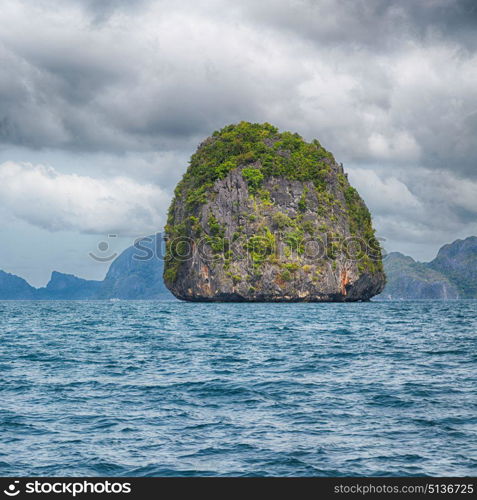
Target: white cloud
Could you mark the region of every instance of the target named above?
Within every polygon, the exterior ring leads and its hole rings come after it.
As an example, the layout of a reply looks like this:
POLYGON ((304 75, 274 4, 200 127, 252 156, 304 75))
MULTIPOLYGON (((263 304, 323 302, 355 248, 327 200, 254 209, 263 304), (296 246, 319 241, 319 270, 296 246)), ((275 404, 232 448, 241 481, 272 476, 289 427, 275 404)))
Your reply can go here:
POLYGON ((405 183, 393 176, 382 178, 374 170, 359 168, 354 168, 349 171, 349 178, 352 185, 356 187, 361 195, 366 201, 372 210, 380 213, 387 212, 395 213, 404 211, 410 215, 423 207, 418 198, 412 194, 405 183))
POLYGON ((130 178, 122 177, 114 177, 110 179, 102 179, 74 174, 64 174, 48 166, 23 163, 5 162, 0 165, 0 209, 7 214, 34 225, 51 231, 74 230, 84 233, 115 233, 122 236, 136 236, 154 232, 162 229, 169 200, 169 196, 160 187, 150 184, 140 184, 130 178))
POLYGON ((398 161, 402 159, 406 161, 419 159, 420 149, 414 138, 407 131, 399 131, 393 136, 389 137, 377 132, 372 132, 368 139, 369 146, 369 150, 372 156, 377 159, 381 159, 391 161, 398 161))

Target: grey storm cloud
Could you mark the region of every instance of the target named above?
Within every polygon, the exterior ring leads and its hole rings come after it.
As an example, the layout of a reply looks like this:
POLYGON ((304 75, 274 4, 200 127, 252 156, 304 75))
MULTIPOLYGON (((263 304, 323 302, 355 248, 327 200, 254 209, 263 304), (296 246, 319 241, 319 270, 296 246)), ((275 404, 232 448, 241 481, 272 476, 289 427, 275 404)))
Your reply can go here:
POLYGON ((441 228, 448 236, 454 226, 468 231, 477 212, 474 196, 477 167, 477 3, 473 0, 271 0, 234 2, 223 0, 196 1, 28 0, 3 0, 0 12, 0 151, 19 147, 26 151, 59 151, 67 155, 88 155, 102 176, 110 173, 114 160, 103 161, 104 154, 117 159, 118 174, 148 182, 155 180, 169 191, 185 167, 185 160, 205 136, 227 124, 243 120, 272 122, 281 128, 297 131, 307 138, 317 137, 352 172, 358 172, 371 183, 360 186, 382 227, 416 236, 424 225, 431 233, 439 222, 435 212, 439 207, 441 228), (469 179, 465 200, 454 202, 456 189, 469 179), (381 203, 369 186, 374 182, 387 196, 381 203), (433 188, 416 188, 417 181, 433 188))
POLYGON ((273 0, 264 0, 260 2, 247 1, 246 5, 251 19, 263 24, 292 31, 297 36, 301 36, 320 43, 329 45, 344 44, 366 47, 375 52, 394 50, 401 43, 413 39, 422 41, 431 36, 448 38, 452 43, 457 42, 464 47, 474 50, 477 44, 475 29, 477 22, 477 5, 474 0, 322 0, 297 0, 289 2, 277 2, 273 0))
POLYGON ((0 142, 5 145, 58 148, 67 150, 123 152, 184 149, 219 126, 242 119, 270 121, 320 139, 346 161, 419 161, 429 167, 444 168, 450 163, 465 175, 474 175, 477 156, 475 141, 477 104, 475 34, 477 24, 475 3, 470 1, 430 0, 426 1, 320 0, 243 2, 238 5, 226 1, 196 2, 146 2, 78 0, 71 2, 34 2, 6 0, 6 7, 0 15, 5 30, 0 36, 0 142))

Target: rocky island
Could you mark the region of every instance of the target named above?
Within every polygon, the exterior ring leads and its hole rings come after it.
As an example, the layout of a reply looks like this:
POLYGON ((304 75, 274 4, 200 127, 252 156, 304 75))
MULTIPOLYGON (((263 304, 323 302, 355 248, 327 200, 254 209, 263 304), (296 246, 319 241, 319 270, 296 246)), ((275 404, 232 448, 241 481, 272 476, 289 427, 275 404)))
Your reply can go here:
POLYGON ((383 292, 378 298, 382 300, 438 300, 477 299, 477 237, 472 236, 464 239, 459 239, 440 248, 436 257, 430 262, 417 262, 412 258, 397 252, 390 252, 383 261, 387 278, 387 283, 383 292))
POLYGON ((307 142, 297 134, 279 131, 273 125, 242 122, 219 130, 200 144, 175 192, 169 211, 166 229, 166 254, 164 277, 166 285, 177 298, 193 301, 365 301, 382 291, 385 281, 379 244, 375 237, 369 211, 357 192, 349 183, 343 168, 317 140, 307 142))

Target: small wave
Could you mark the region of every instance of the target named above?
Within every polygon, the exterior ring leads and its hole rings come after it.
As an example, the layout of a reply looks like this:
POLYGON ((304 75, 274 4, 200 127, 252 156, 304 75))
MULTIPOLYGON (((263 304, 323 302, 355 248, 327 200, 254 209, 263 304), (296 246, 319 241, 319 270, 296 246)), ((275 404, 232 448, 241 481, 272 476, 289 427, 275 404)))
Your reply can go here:
POLYGON ((406 401, 399 398, 395 396, 389 395, 375 395, 372 399, 370 403, 374 405, 388 407, 396 407, 401 408, 414 406, 416 403, 412 401, 406 401))

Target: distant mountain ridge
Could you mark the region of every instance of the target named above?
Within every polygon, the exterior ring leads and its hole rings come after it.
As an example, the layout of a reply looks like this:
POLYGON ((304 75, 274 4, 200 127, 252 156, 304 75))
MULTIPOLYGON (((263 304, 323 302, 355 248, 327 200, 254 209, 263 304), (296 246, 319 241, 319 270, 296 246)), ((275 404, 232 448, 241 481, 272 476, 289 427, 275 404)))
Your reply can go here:
POLYGON ((75 299, 80 300, 84 298, 94 298, 96 294, 98 294, 102 285, 102 281, 86 280, 70 274, 65 274, 57 271, 53 271, 49 282, 46 287, 37 289, 36 292, 36 298, 42 299, 75 300, 75 299))
POLYGON ((477 237, 473 236, 462 240, 457 240, 450 244, 444 245, 439 251, 435 259, 429 263, 429 267, 445 275, 458 289, 461 298, 477 298, 477 237))
POLYGON ((428 264, 417 262, 413 259, 398 252, 392 252, 385 257, 384 262, 384 267, 387 279, 387 283, 383 292, 376 298, 389 300, 398 299, 432 299, 447 300, 459 298, 459 293, 456 287, 441 273, 430 268, 428 264))
POLYGON ((0 299, 7 300, 78 300, 121 299, 137 300, 144 299, 175 299, 165 286, 162 278, 163 268, 162 251, 164 247, 162 237, 159 233, 142 239, 138 243, 124 250, 112 263, 103 281, 87 280, 69 274, 53 271, 50 280, 46 286, 38 289, 33 287, 24 279, 9 273, 0 270, 0 299))
POLYGON ((137 298, 146 299, 174 298, 164 284, 163 275, 163 259, 164 243, 162 238, 159 234, 141 240, 139 246, 132 246, 123 251, 112 263, 103 281, 99 294, 99 298, 137 299, 137 298))
POLYGON ((396 300, 413 299, 417 300, 434 299, 444 300, 465 299, 477 299, 477 237, 472 236, 462 240, 457 240, 452 243, 444 245, 439 251, 435 259, 427 263, 417 262, 410 257, 397 252, 390 253, 383 261, 387 280, 386 288, 376 299, 381 300, 396 300))
POLYGON ((17 276, 6 272, 0 269, 0 300, 27 299, 35 298, 36 289, 29 284, 26 280, 17 276))

